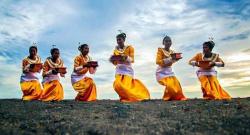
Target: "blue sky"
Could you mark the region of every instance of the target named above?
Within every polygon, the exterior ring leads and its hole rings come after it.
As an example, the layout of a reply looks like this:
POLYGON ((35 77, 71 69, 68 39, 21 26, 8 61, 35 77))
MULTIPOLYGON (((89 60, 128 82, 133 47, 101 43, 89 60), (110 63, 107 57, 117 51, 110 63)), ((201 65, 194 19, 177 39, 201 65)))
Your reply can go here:
POLYGON ((49 55, 49 51, 54 43, 61 51, 61 55, 68 69, 68 73, 65 78, 61 79, 65 92, 65 98, 70 99, 74 98, 76 94, 73 89, 70 82, 70 73, 72 72, 73 60, 75 56, 79 54, 77 49, 78 42, 90 44, 90 55, 101 63, 97 72, 93 77, 97 85, 99 99, 119 99, 112 87, 114 76, 114 68, 107 60, 112 53, 113 49, 116 44, 115 37, 120 29, 124 31, 128 35, 127 44, 132 44, 135 49, 135 61, 134 68, 136 76, 139 79, 148 87, 153 98, 161 98, 165 87, 159 85, 156 81, 155 76, 156 65, 155 64, 155 56, 158 47, 162 47, 161 43, 164 35, 169 35, 173 41, 173 49, 184 54, 184 58, 173 67, 183 87, 184 93, 191 98, 202 96, 199 83, 195 74, 196 69, 188 65, 187 62, 192 56, 201 51, 201 44, 210 37, 213 37, 216 44, 214 51, 219 53, 226 63, 226 67, 218 69, 219 74, 218 77, 223 87, 234 97, 245 97, 250 96, 250 36, 250 2, 242 0, 152 0, 77 0, 55 0, 51 1, 47 0, 2 0, 0 4, 0 89, 0 98, 20 98, 22 94, 20 89, 19 82, 21 71, 21 60, 28 55, 28 47, 34 42, 38 44, 39 54, 44 61, 49 55))

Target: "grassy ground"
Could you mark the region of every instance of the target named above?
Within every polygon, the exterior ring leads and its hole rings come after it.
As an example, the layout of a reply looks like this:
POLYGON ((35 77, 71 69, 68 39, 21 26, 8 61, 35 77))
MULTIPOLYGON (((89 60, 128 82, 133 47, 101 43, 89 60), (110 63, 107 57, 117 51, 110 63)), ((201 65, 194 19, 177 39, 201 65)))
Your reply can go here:
POLYGON ((87 134, 102 135, 109 134, 113 135, 132 134, 153 135, 162 134, 216 134, 220 135, 223 134, 250 134, 250 98, 245 98, 243 99, 233 99, 229 101, 211 101, 199 99, 194 99, 186 101, 174 101, 166 102, 159 100, 154 100, 136 103, 120 103, 119 101, 105 100, 87 103, 88 102, 76 102, 71 100, 67 100, 60 102, 43 102, 37 101, 27 102, 15 99, 6 99, 0 100, 0 134, 54 134, 87 134))

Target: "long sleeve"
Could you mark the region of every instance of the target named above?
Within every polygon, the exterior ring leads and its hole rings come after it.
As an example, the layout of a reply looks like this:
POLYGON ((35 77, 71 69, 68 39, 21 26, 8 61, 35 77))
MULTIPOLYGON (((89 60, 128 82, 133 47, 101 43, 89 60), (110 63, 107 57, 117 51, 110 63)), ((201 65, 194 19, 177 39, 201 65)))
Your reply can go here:
POLYGON ((23 72, 28 72, 29 71, 29 67, 30 65, 27 60, 24 59, 22 62, 22 68, 23 72))
POLYGON ((156 64, 163 67, 167 67, 172 65, 174 61, 173 61, 171 57, 166 57, 162 51, 161 48, 158 48, 157 54, 156 57, 156 64))
POLYGON ((134 48, 132 46, 128 46, 130 47, 127 49, 129 49, 128 54, 129 58, 128 56, 129 62, 134 63, 134 48))
POLYGON ((52 70, 51 72, 50 67, 47 61, 45 61, 43 66, 43 70, 42 75, 43 77, 47 75, 52 73, 52 70))
POLYGON ((157 52, 156 59, 156 64, 160 66, 164 66, 165 65, 163 60, 163 56, 161 51, 159 47, 157 52))
POLYGON ((82 59, 81 57, 77 56, 74 61, 74 71, 77 73, 82 74, 86 74, 88 72, 88 68, 86 67, 84 67, 82 66, 86 64, 82 59))
MULTIPOLYGON (((128 56, 126 60, 125 59, 125 63, 134 63, 134 48, 130 45, 128 46, 127 46, 124 52, 119 52, 119 51, 115 49, 113 53, 113 55, 123 55, 128 56)), ((111 63, 115 64, 113 65, 118 65, 116 64, 120 63, 115 61, 111 63)))
MULTIPOLYGON (((112 61, 112 64, 116 66, 117 64, 117 62, 116 61, 112 61)), ((115 50, 113 52, 113 56, 118 55, 115 50)))
POLYGON ((201 57, 199 55, 201 54, 196 54, 194 57, 189 60, 189 64, 193 66, 195 66, 195 63, 199 61, 199 57, 201 57))

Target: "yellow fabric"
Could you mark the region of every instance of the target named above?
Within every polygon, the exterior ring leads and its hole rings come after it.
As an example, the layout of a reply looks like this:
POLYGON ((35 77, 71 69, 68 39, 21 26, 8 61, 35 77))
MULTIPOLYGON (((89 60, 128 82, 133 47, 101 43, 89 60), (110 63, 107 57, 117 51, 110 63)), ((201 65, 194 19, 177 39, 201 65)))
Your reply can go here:
POLYGON ((54 80, 54 81, 47 82, 43 84, 43 89, 44 87, 40 100, 45 101, 58 101, 63 100, 64 96, 63 88, 61 84, 58 80, 54 80))
MULTIPOLYGON (((128 46, 125 46, 123 50, 118 50, 117 46, 113 53, 113 55, 122 55, 129 56, 131 59, 131 63, 134 63, 134 48, 130 45, 126 45, 128 46)), ((115 65, 117 65, 117 62, 112 63, 115 65)))
POLYGON ((220 86, 219 81, 218 81, 216 76, 200 76, 199 79, 200 80, 203 94, 203 97, 206 99, 231 99, 230 95, 220 86))
MULTIPOLYGON (((162 79, 158 81, 161 85, 166 86, 165 91, 163 96, 163 100, 186 100, 186 98, 183 93, 182 90, 182 88, 178 80, 175 76, 170 76, 172 77, 168 77, 162 78, 162 79)), ((175 61, 171 63, 167 64, 165 64, 163 59, 171 57, 171 53, 172 54, 175 52, 172 50, 167 51, 163 48, 158 48, 158 49, 156 57, 156 64, 162 67, 171 67, 174 62, 175 64, 175 61)))
MULTIPOLYGON (((88 77, 84 77, 83 79, 73 84, 72 83, 74 90, 78 92, 77 97, 76 95, 75 100, 80 101, 95 101, 97 97, 96 85, 95 84, 93 79, 88 77)), ((86 67, 78 71, 77 72, 76 68, 84 65, 88 63, 87 62, 91 60, 92 59, 88 56, 79 55, 78 57, 77 55, 74 61, 74 71, 78 74, 87 74, 85 73, 89 72, 89 68, 86 67)))
POLYGON ((37 55, 35 56, 35 60, 33 60, 28 57, 24 58, 22 62, 22 68, 24 71, 25 67, 29 64, 33 64, 40 63, 42 62, 40 57, 37 55))
MULTIPOLYGON (((143 85, 141 81, 137 79, 133 79, 131 76, 125 75, 116 75, 115 80, 113 84, 113 87, 118 94, 120 98, 120 101, 125 102, 130 102, 146 100, 150 99, 150 95, 148 89, 143 85)), ((123 55, 128 56, 132 59, 131 63, 134 63, 134 48, 130 45, 126 45, 123 50, 119 50, 116 46, 116 48, 113 53, 113 55, 123 55)), ((112 63, 115 65, 118 63, 112 63)))
POLYGON ((76 67, 82 66, 87 64, 88 60, 89 62, 91 58, 89 56, 85 56, 85 57, 82 55, 78 55, 80 56, 76 56, 74 60, 74 71, 78 73, 79 74, 86 74, 89 70, 89 68, 85 67, 79 71, 76 71, 76 67))
MULTIPOLYGON (((203 94, 203 97, 206 99, 231 99, 230 95, 224 90, 223 89, 219 83, 216 76, 200 76, 199 79, 200 80, 203 94)), ((191 63, 191 61, 196 61, 196 62, 204 60, 204 57, 203 53, 197 53, 189 62, 190 65, 191 63)), ((214 62, 220 62, 224 63, 222 59, 220 58, 218 54, 213 53, 211 57, 212 58, 207 58, 214 62)))
MULTIPOLYGON (((34 80, 30 81, 25 81, 20 83, 22 92, 23 92, 23 96, 22 99, 25 100, 35 100, 39 99, 41 94, 42 90, 40 83, 38 80, 34 80)), ((30 64, 32 64, 41 63, 41 59, 37 54, 35 57, 35 60, 33 60, 28 57, 24 58, 22 62, 22 70, 25 71, 26 66, 30 64)))
POLYGON ((39 99, 42 92, 42 89, 39 81, 35 80, 30 81, 22 82, 20 83, 23 94, 23 95, 22 99, 25 100, 35 100, 39 99))
POLYGON ((73 84, 73 87, 78 93, 75 99, 75 100, 80 101, 95 101, 97 96, 96 87, 95 83, 94 82, 91 78, 87 77, 85 77, 85 78, 73 84))
POLYGON ((55 68, 57 68, 64 67, 64 63, 63 63, 62 59, 58 58, 55 64, 54 62, 53 62, 49 56, 44 63, 43 66, 43 71, 42 76, 46 76, 49 71, 55 68))
MULTIPOLYGON (((197 54, 193 57, 193 58, 189 60, 189 64, 192 65, 191 62, 193 61, 197 62, 202 61, 204 61, 204 54, 203 53, 199 53, 197 54)), ((220 62, 225 63, 223 61, 219 56, 219 54, 212 53, 212 54, 211 58, 206 58, 209 60, 215 62, 220 62)), ((211 66, 210 70, 212 68, 211 66)))
POLYGON ((115 80, 113 84, 113 86, 115 90, 118 94, 120 98, 120 101, 125 102, 130 102, 146 100, 150 99, 150 95, 146 87, 138 80, 126 75, 116 75, 115 80))
POLYGON ((166 77, 160 80, 159 81, 160 84, 164 86, 166 86, 165 91, 163 96, 163 100, 167 100, 165 101, 172 100, 185 100, 187 99, 184 95, 182 91, 182 88, 178 80, 175 76, 170 76, 172 77, 166 77))
POLYGON ((172 66, 173 63, 165 64, 163 60, 163 59, 171 57, 171 53, 172 54, 175 52, 173 50, 167 51, 163 48, 158 48, 157 54, 156 57, 156 64, 162 67, 168 67, 172 66))

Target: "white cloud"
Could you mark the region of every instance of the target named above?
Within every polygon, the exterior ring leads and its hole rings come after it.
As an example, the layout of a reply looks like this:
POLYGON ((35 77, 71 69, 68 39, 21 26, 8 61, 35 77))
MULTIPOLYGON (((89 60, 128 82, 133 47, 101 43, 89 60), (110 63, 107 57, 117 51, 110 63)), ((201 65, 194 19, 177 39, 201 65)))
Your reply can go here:
MULTIPOLYGON (((200 44, 211 36, 213 36, 216 43, 215 52, 219 52, 222 58, 225 60, 227 67, 219 70, 219 79, 222 85, 229 88, 236 89, 236 85, 244 86, 248 85, 247 81, 249 80, 248 75, 249 68, 238 66, 231 69, 233 65, 231 62, 238 62, 249 59, 249 54, 242 53, 241 50, 248 48, 249 38, 241 40, 220 40, 226 37, 243 33, 250 30, 249 21, 217 14, 205 8, 194 8, 188 1, 178 0, 147 0, 142 2, 132 1, 134 7, 129 7, 130 12, 125 12, 117 17, 114 12, 114 15, 117 19, 113 22, 109 22, 113 25, 108 28, 98 31, 83 31, 87 37, 98 36, 94 43, 99 44, 98 51, 91 49, 91 56, 100 62, 100 66, 97 72, 94 76, 97 85, 99 98, 118 98, 112 87, 114 76, 114 67, 108 61, 109 56, 112 54, 113 50, 109 50, 115 47, 115 40, 116 30, 121 29, 128 35, 127 43, 134 45, 135 51, 135 61, 134 68, 137 78, 141 80, 148 87, 154 98, 156 98, 163 93, 164 87, 157 83, 155 79, 155 70, 156 68, 155 59, 157 48, 161 46, 162 39, 165 34, 171 35, 173 42, 173 47, 176 51, 183 52, 184 58, 173 67, 179 79, 183 85, 184 92, 188 94, 194 92, 201 93, 199 82, 195 74, 195 69, 187 64, 188 59, 201 50, 200 44), (236 80, 231 76, 222 76, 231 72, 241 73, 239 72, 247 73, 240 79, 236 80)), ((78 12, 74 6, 77 6, 67 1, 42 1, 29 3, 21 1, 8 7, 9 11, 7 11, 11 16, 5 17, 0 22, 0 30, 2 33, 0 37, 0 44, 13 38, 21 40, 26 40, 30 42, 39 41, 44 32, 63 23, 62 30, 68 36, 62 37, 62 42, 69 39, 74 36, 82 37, 78 35, 70 35, 77 29, 67 30, 71 25, 82 26, 78 23, 83 23, 85 18, 81 18, 82 10, 78 12), (80 18, 76 22, 68 21, 71 15, 80 18)), ((62 54, 69 72, 65 79, 62 79, 66 98, 74 98, 75 94, 70 83, 70 75, 72 71, 73 57, 79 53, 73 50, 71 45, 62 54)), ((94 14, 91 8, 90 6, 84 15, 89 16, 94 14)), ((7 69, 10 66, 16 66, 3 63, 7 69)), ((81 33, 80 31, 85 29, 78 28, 77 34, 81 33)), ((13 81, 12 84, 16 86, 17 82, 13 81)), ((14 78, 18 75, 12 74, 14 78)), ((16 73, 20 72, 13 69, 16 73)))
POLYGON ((38 1, 34 2, 26 1, 20 1, 18 2, 6 5, 6 9, 7 11, 2 12, 1 15, 2 18, 0 24, 0 32, 6 34, 1 34, 0 43, 2 43, 12 39, 26 40, 31 42, 36 41, 37 41, 40 34, 46 30, 50 26, 56 23, 60 23, 61 20, 65 18, 65 16, 71 15, 75 13, 74 9, 73 8, 69 6, 69 4, 64 1, 55 1, 51 2, 47 1, 38 1), (8 15, 5 14, 7 13, 8 15))
MULTIPOLYGON (((65 1, 55 1, 51 2, 47 1, 38 1, 34 2, 26 1, 21 1, 14 3, 9 3, 5 1, 2 3, 5 10, 0 12, 0 17, 2 18, 0 22, 0 48, 3 52, 1 53, 12 52, 9 50, 15 50, 23 46, 19 44, 15 45, 16 44, 9 45, 9 43, 12 39, 22 41, 22 40, 30 42, 30 43, 35 42, 39 39, 39 36, 51 26, 59 23, 68 16, 76 13, 72 7, 65 1), (7 44, 9 46, 4 46, 7 44)), ((18 64, 11 62, 11 58, 7 56, 4 57, 0 55, 0 66, 1 64, 0 71, 1 71, 0 76, 1 87, 0 98, 14 98, 12 97, 21 98, 21 92, 19 84, 19 78, 21 74, 21 60, 18 64)))
MULTIPOLYGON (((215 51, 219 50, 222 58, 226 59, 226 63, 233 59, 248 59, 248 55, 235 54, 235 56, 230 56, 226 55, 241 51, 246 45, 249 39, 238 41, 234 44, 230 41, 221 41, 222 38, 232 35, 235 35, 250 30, 249 21, 245 21, 241 22, 241 20, 233 18, 228 18, 228 16, 218 15, 213 13, 207 9, 196 9, 192 8, 192 5, 188 5, 186 1, 160 1, 157 0, 153 1, 147 1, 139 6, 134 14, 127 15, 115 26, 120 29, 124 29, 128 36, 128 43, 133 43, 136 50, 136 55, 135 72, 137 73, 137 77, 145 81, 151 93, 155 92, 155 89, 159 90, 160 89, 155 82, 155 78, 154 74, 156 65, 155 64, 155 55, 157 47, 161 47, 161 42, 164 34, 169 34, 173 39, 173 48, 181 52, 183 47, 189 47, 188 53, 183 51, 185 58, 173 67, 174 68, 181 82, 185 82, 183 89, 187 92, 201 92, 199 83, 194 71, 187 64, 188 59, 189 59, 198 52, 200 52, 202 48, 193 48, 192 44, 201 44, 211 36, 215 38, 215 42, 220 46, 216 46, 215 51), (226 45, 237 46, 236 48, 227 48, 226 45), (238 25, 234 27, 230 27, 237 22, 238 25), (242 43, 242 47, 238 45, 242 43)), ((228 78, 219 78, 221 81, 221 85, 226 87, 241 84, 241 86, 249 85, 246 81, 249 77, 245 77, 234 83, 228 78), (234 85, 229 85, 231 83, 234 85)), ((242 68, 238 67, 234 70, 242 70, 242 68)), ((244 73, 250 69, 244 69, 244 73)), ((223 70, 219 70, 219 74, 224 71, 223 70)), ((226 70, 231 70, 230 67, 226 70)))
POLYGON ((250 54, 245 53, 243 52, 239 52, 241 53, 233 54, 232 55, 227 57, 227 61, 234 62, 242 61, 246 60, 250 60, 250 54))
POLYGON ((0 72, 1 70, 0 79, 0 83, 1 87, 0 92, 0 98, 6 98, 21 97, 21 91, 19 85, 19 79, 21 66, 16 65, 12 64, 5 64, 8 63, 8 59, 5 58, 0 56, 0 72))

